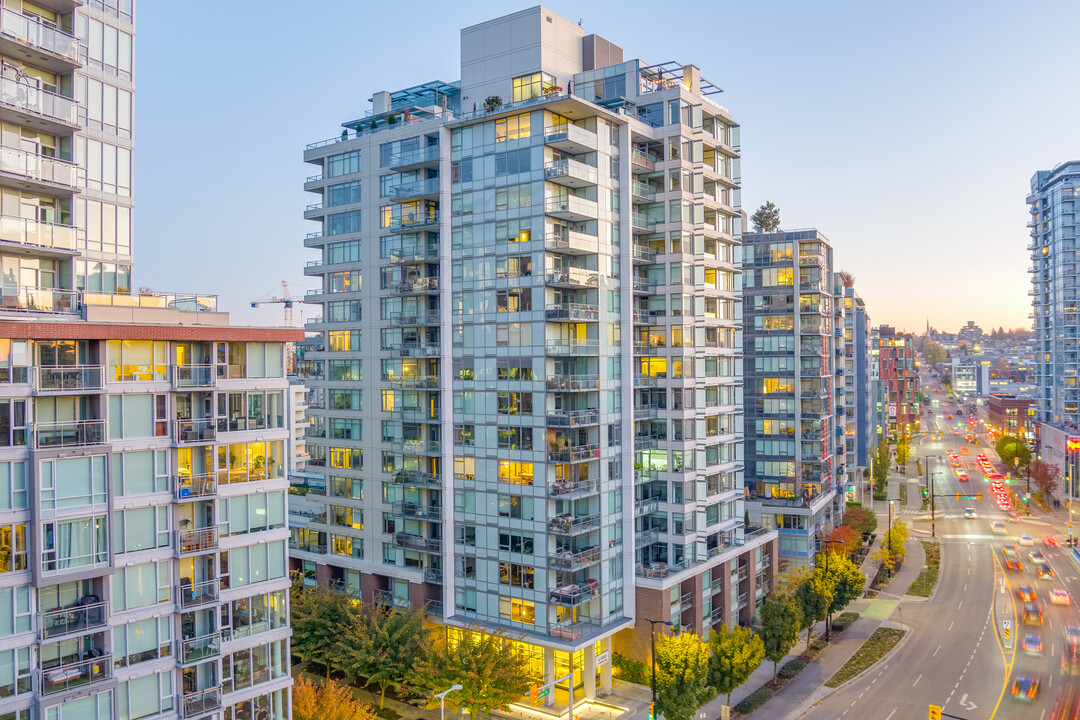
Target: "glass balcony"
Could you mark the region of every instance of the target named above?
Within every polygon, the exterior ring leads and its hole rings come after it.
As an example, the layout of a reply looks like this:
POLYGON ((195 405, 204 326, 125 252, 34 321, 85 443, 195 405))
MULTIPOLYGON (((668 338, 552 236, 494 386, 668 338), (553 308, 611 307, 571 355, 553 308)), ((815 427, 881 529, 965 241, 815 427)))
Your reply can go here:
POLYGON ((44 312, 76 315, 80 314, 79 301, 79 293, 75 291, 33 286, 19 286, 0 289, 0 312, 6 311, 29 312, 44 312))
POLYGON ((389 169, 399 170, 409 167, 437 163, 439 159, 439 145, 432 145, 426 147, 413 150, 403 151, 391 156, 388 163, 389 169))
POLYGON ((404 440, 392 443, 393 452, 413 455, 436 455, 440 454, 440 442, 435 440, 404 440))
POLYGON ((582 288, 594 288, 598 286, 599 274, 595 271, 574 267, 567 267, 560 269, 553 269, 547 272, 545 276, 546 284, 550 286, 582 288))
POLYGON ((206 387, 214 387, 216 383, 216 373, 212 364, 191 364, 187 365, 173 365, 174 386, 183 388, 206 387))
POLYGON ((214 473, 204 473, 202 474, 183 474, 174 476, 174 483, 176 500, 181 502, 205 498, 211 498, 217 495, 218 480, 214 473))
POLYGON ((398 326, 415 326, 438 325, 441 319, 441 315, 439 311, 436 310, 432 311, 422 311, 415 314, 396 314, 390 317, 392 324, 398 326))
POLYGON ((549 181, 566 187, 579 188, 597 184, 597 169, 581 162, 564 158, 550 162, 545 165, 545 178, 549 181))
POLYGON ((659 507, 660 499, 659 497, 649 497, 636 500, 634 509, 635 517, 640 517, 658 511, 659 507))
POLYGON ((189 420, 177 420, 175 424, 175 441, 180 444, 211 442, 216 441, 217 429, 216 421, 211 418, 189 420))
POLYGON ((399 501, 392 504, 392 514, 404 518, 440 522, 442 521, 442 507, 436 506, 425 505, 413 502, 403 501, 399 501))
POLYGON ((549 603, 564 607, 577 607, 599 596, 599 584, 594 580, 590 580, 583 583, 567 585, 553 590, 549 593, 549 603))
POLYGON ((430 210, 419 212, 410 212, 401 217, 393 217, 386 229, 391 233, 412 232, 439 225, 439 214, 437 210, 430 210))
POLYGON ((575 231, 556 231, 548 233, 545 237, 545 249, 567 255, 586 255, 599 253, 598 237, 575 231))
POLYGON ((69 67, 79 65, 78 42, 75 37, 45 23, 36 17, 21 14, 5 7, 0 14, 0 31, 5 39, 14 40, 19 48, 24 50, 23 45, 30 45, 33 49, 46 53, 48 57, 64 59, 69 67))
POLYGON ((568 463, 583 462, 599 458, 599 445, 593 444, 587 445, 567 446, 559 448, 552 447, 548 453, 548 461, 568 463))
POLYGON ((76 227, 4 215, 0 219, 0 240, 24 245, 63 251, 75 251, 77 238, 80 231, 76 227))
POLYGON ((178 600, 181 610, 187 610, 218 602, 219 596, 220 580, 214 579, 192 584, 188 578, 182 578, 177 590, 178 600))
POLYGON ((73 99, 32 86, 29 79, 18 80, 5 76, 0 78, 0 108, 6 108, 20 115, 27 116, 44 121, 51 131, 58 132, 77 128, 79 123, 78 118, 79 105, 73 99))
POLYGON ((597 409, 583 409, 572 411, 555 411, 547 413, 547 425, 553 427, 577 427, 589 425, 594 425, 599 423, 599 414, 597 409))
POLYGON ((103 365, 77 365, 75 366, 37 366, 35 376, 35 389, 39 392, 82 392, 90 390, 99 390, 103 388, 103 365))
POLYGON ((569 123, 562 123, 545 128, 544 135, 545 144, 567 153, 578 154, 597 150, 597 134, 580 126, 569 123))
POLYGON ((182 530, 176 532, 176 551, 178 558, 216 550, 218 546, 218 532, 217 527, 192 530, 182 530))
POLYGON ((590 620, 582 620, 578 621, 562 621, 552 626, 549 633, 552 637, 556 637, 567 640, 575 640, 579 638, 584 634, 592 632, 598 628, 598 624, 590 620))
POLYGON ((179 646, 179 660, 181 665, 189 665, 220 656, 221 636, 220 632, 180 641, 179 646))
POLYGON ((557 391, 576 392, 598 389, 599 375, 558 374, 560 375, 548 375, 546 381, 546 388, 551 391, 557 391))
POLYGON ((600 519, 598 515, 594 515, 578 517, 570 515, 561 515, 549 521, 549 532, 553 534, 568 536, 573 536, 599 529, 600 523, 600 519))
POLYGON ((290 539, 288 545, 288 549, 326 555, 328 547, 326 544, 321 544, 310 542, 303 542, 290 539))
POLYGON ((39 640, 43 642, 104 627, 108 624, 109 607, 106 601, 83 602, 88 599, 93 599, 97 596, 88 595, 79 601, 63 607, 39 613, 38 620, 39 640))
POLYGON ((561 551, 549 556, 549 566, 555 569, 569 571, 573 571, 581 569, 600 562, 601 558, 601 550, 598 546, 575 552, 568 550, 561 551))
POLYGON ((407 376, 395 377, 390 380, 391 387, 398 388, 435 389, 439 388, 439 375, 409 375, 407 376))
POLYGON ((568 195, 548 198, 545 203, 545 211, 547 215, 572 222, 581 222, 591 219, 596 219, 598 214, 597 202, 576 196, 568 195))
MULTIPOLYGON (((79 169, 77 165, 57 158, 38 154, 15 148, 3 147, 0 151, 0 172, 6 173, 54 188, 58 186, 67 192, 75 191, 79 185, 79 169)), ((4 8, 3 13, 11 12, 4 8)))
POLYGON ((443 573, 442 569, 433 567, 425 567, 424 572, 424 577, 426 582, 437 584, 442 584, 443 580, 443 573))
POLYGON ((34 424, 34 449, 40 449, 52 447, 76 447, 105 444, 105 420, 83 420, 81 421, 49 422, 42 422, 34 424))
POLYGON ((428 538, 403 532, 395 533, 395 545, 406 549, 432 553, 437 553, 441 552, 442 546, 441 539, 437 538, 428 538))
POLYGON ((555 321, 587 321, 599 319, 599 305, 584 303, 561 303, 548 305, 545 312, 545 319, 555 321))
POLYGON ((632 213, 632 226, 633 230, 639 230, 646 233, 650 233, 654 231, 658 221, 642 213, 632 213))
POLYGON ((651 171, 655 170, 655 164, 663 159, 635 148, 631 152, 631 158, 632 166, 637 169, 651 171))
POLYGON ((391 477, 394 483, 408 487, 441 489, 441 481, 436 475, 419 471, 399 470, 391 477))
POLYGON ((391 291, 396 294, 404 294, 408 295, 434 292, 438 292, 439 288, 439 277, 427 277, 404 282, 396 283, 391 287, 391 291))
POLYGON ((657 194, 661 190, 641 181, 635 180, 632 183, 632 194, 633 198, 638 199, 648 202, 654 202, 657 194))
POLYGON ((183 695, 182 705, 182 717, 186 719, 200 718, 218 711, 222 708, 221 687, 213 687, 202 691, 183 695))
POLYGON ((47 695, 91 685, 112 679, 113 659, 111 655, 101 654, 95 657, 57 665, 52 667, 40 669, 41 685, 42 694, 47 695))
POLYGON ((439 195, 441 179, 437 177, 425 180, 396 186, 390 189, 389 198, 393 201, 399 201, 409 199, 415 199, 423 197, 433 197, 439 195))

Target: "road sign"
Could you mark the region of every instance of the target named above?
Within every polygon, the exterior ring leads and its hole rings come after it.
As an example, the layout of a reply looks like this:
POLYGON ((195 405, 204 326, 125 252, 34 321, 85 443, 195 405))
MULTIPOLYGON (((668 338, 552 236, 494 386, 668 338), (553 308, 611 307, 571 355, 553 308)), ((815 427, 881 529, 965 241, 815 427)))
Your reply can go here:
POLYGON ((928 720, 941 720, 941 713, 942 709, 941 706, 931 704, 928 707, 928 720))
POLYGON ((1007 630, 1011 629, 1011 620, 1009 619, 1005 619, 1002 621, 1002 625, 1003 629, 1007 630))
POLYGON ((550 694, 551 688, 547 687, 538 691, 537 696, 538 700, 543 698, 550 694))

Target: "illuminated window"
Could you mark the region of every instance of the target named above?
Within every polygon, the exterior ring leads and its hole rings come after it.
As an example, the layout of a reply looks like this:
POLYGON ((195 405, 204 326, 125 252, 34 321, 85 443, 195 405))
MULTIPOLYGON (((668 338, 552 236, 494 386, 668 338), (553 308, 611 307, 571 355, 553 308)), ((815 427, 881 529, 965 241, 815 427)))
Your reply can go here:
POLYGON ((535 616, 535 606, 534 602, 528 600, 513 598, 500 597, 499 601, 500 605, 500 618, 506 620, 517 622, 529 625, 533 625, 535 616))
POLYGON ((473 480, 475 479, 475 459, 468 457, 457 457, 454 461, 454 472, 455 478, 473 480))
POLYGON ((495 142, 504 142, 510 140, 523 139, 531 136, 531 117, 529 113, 521 114, 497 120, 495 126, 495 142))
POLYGON ((528 462, 499 461, 499 468, 498 473, 500 481, 512 484, 529 485, 533 485, 533 464, 528 462))
POLYGON ((390 390, 382 390, 382 410, 385 412, 392 412, 395 408, 395 398, 394 391, 390 390))
POLYGON ((555 76, 543 72, 539 72, 512 79, 512 102, 518 102, 539 97, 549 88, 557 86, 555 76))
POLYGON ((534 589, 534 568, 530 566, 511 563, 500 563, 500 571, 499 578, 500 584, 527 589, 534 589))

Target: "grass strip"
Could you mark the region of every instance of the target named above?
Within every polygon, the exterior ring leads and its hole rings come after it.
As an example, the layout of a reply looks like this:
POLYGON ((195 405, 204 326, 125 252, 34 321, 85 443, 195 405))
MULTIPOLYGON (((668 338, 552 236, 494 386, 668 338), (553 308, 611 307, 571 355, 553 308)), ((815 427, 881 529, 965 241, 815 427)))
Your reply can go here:
POLYGON ((929 597, 934 589, 939 576, 940 560, 940 544, 922 541, 926 559, 926 566, 908 589, 907 594, 922 597, 929 597))
POLYGON ((908 499, 908 489, 906 479, 900 483, 899 488, 899 495, 901 502, 901 507, 906 507, 908 499))
POLYGON ((878 628, 863 644, 855 654, 824 684, 828 687, 835 688, 861 673, 879 660, 891 650, 900 640, 904 634, 902 630, 887 628, 878 628))

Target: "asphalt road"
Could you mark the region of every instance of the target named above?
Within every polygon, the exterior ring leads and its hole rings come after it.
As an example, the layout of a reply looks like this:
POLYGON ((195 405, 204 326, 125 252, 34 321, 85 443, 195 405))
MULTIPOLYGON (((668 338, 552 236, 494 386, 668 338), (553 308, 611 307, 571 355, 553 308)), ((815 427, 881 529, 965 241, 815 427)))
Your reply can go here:
MULTIPOLYGON (((909 633, 887 659, 820 702, 802 717, 817 719, 901 720, 927 717, 928 704, 942 705, 944 713, 965 719, 988 718, 1054 720, 1063 696, 1080 684, 1080 678, 1061 674, 1060 663, 1065 623, 1080 624, 1076 603, 1067 607, 1050 605, 1048 595, 1051 587, 1067 588, 1074 597, 1080 595, 1080 571, 1062 550, 1042 547, 1045 536, 1066 537, 1064 524, 1033 519, 1017 524, 996 507, 989 487, 974 461, 979 452, 993 453, 984 443, 970 447, 964 439, 969 430, 953 435, 956 418, 947 419, 949 405, 939 418, 924 415, 924 429, 945 433, 941 439, 924 438, 915 443, 908 471, 914 475, 915 457, 926 458, 936 492, 934 529, 942 547, 941 573, 934 596, 928 601, 909 597, 900 601, 888 619, 908 625, 909 633), (1023 625, 1016 590, 1021 584, 1033 588, 1045 618, 1042 627, 1023 625), (1007 542, 1017 544, 1023 534, 1031 535, 1035 546, 1018 548, 1026 560, 1023 571, 1004 571, 1002 545, 1007 542), (1038 696, 1030 704, 1013 699, 1010 689, 1019 675, 1033 675, 1041 681, 1038 696), (1052 582, 1038 580, 1026 554, 1041 549, 1058 575, 1052 582), (969 452, 961 456, 971 480, 962 483, 945 455, 949 449, 959 453, 962 446, 969 452), (1044 650, 1038 655, 1025 652, 1021 643, 1028 632, 1038 634, 1044 650), (1000 520, 1007 523, 1008 535, 993 535, 990 523, 1000 520), (956 493, 969 496, 982 492, 982 500, 956 499, 956 493), (974 507, 979 517, 965 519, 964 508, 974 507), (1006 622, 1009 626, 1009 640, 1004 639, 1006 622)), ((894 516, 912 524, 914 538, 930 539, 930 513, 907 509, 894 512, 894 516)), ((909 498, 917 496, 926 479, 907 477, 909 498)), ((942 401, 948 397, 944 392, 931 394, 942 401)))

